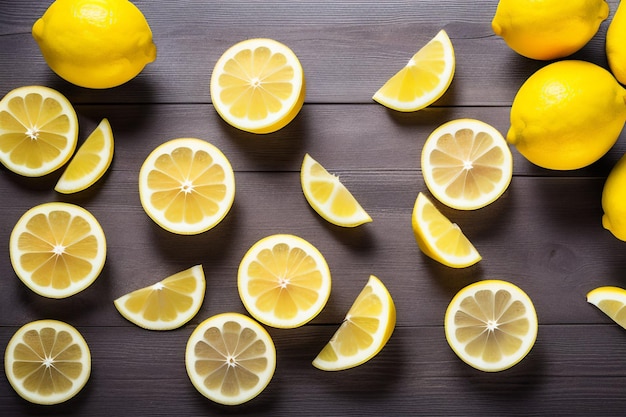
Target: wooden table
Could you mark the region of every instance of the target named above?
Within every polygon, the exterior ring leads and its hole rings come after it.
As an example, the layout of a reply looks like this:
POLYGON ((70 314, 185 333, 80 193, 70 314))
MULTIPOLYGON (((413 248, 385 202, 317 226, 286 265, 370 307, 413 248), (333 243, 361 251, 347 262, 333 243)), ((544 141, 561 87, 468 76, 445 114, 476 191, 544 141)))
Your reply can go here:
MULTIPOLYGON (((152 27, 159 58, 131 82, 111 90, 89 90, 70 85, 49 70, 31 36, 31 26, 47 7, 48 1, 0 0, 0 96, 22 85, 41 84, 60 90, 75 106, 79 117, 81 142, 104 116, 111 121, 117 150, 110 171, 92 190, 66 197, 52 190, 60 171, 41 179, 25 179, 0 168, 0 345, 3 350, 16 329, 34 319, 53 318, 69 322, 83 334, 92 350, 92 375, 84 390, 67 403, 48 407, 31 405, 16 395, 3 375, 0 379, 0 415, 131 416, 268 415, 388 416, 427 415, 497 416, 512 415, 624 415, 626 411, 626 332, 586 301, 586 292, 600 285, 626 286, 626 245, 602 228, 600 196, 607 173, 626 150, 624 136, 597 164, 572 172, 549 171, 531 165, 514 150, 514 176, 508 191, 491 206, 467 213, 436 205, 467 234, 484 258, 477 266, 455 271, 422 256, 412 234, 410 216, 418 191, 426 191, 419 162, 422 145, 431 131, 447 120, 464 117, 478 118, 507 133, 511 101, 523 80, 547 63, 522 58, 490 30, 497 0, 452 0, 162 1, 136 0, 152 27), (184 347, 195 326, 209 316, 226 311, 245 312, 236 288, 237 267, 244 253, 257 240, 273 233, 293 233, 310 241, 326 256, 334 281, 328 305, 313 322, 295 330, 268 329, 276 344, 278 363, 274 379, 261 395, 243 406, 223 407, 203 398, 191 384, 184 367, 184 347), (179 236, 163 231, 146 216, 139 202, 137 178, 142 161, 155 146, 175 137, 198 137, 214 143, 228 156, 235 170, 237 192, 233 209, 217 228, 197 236, 179 236), (28 208, 49 201, 67 201, 85 206, 100 220, 108 239, 108 257, 102 274, 88 290, 64 300, 47 299, 33 293, 18 280, 9 262, 8 241, 13 225, 28 208), (308 88, 305 106, 294 121, 276 134, 257 136, 240 132, 221 121, 210 102, 209 81, 215 60, 232 44, 249 37, 270 37, 288 44, 303 62, 308 88), (510 370, 493 374, 480 372, 463 363, 446 344, 442 320, 449 301, 458 290, 475 281, 493 278, 508 280, 522 287, 535 302, 540 324, 537 342, 527 358, 510 370), (332 373, 316 370, 310 363, 335 330, 371 273, 385 282, 397 304, 398 324, 386 348, 370 362, 348 371, 332 373), (201 262, 207 275, 207 295, 199 314, 188 324, 176 331, 154 332, 141 329, 123 319, 111 303, 115 298, 201 262), (457 72, 449 91, 429 109, 410 114, 393 112, 372 101, 371 95, 421 47, 443 27, 456 48, 457 72), (342 229, 326 223, 308 205, 300 190, 299 167, 306 151, 344 181, 375 221, 355 229, 342 229)), ((587 60, 606 67, 604 44, 607 20, 590 44, 570 58, 587 60)), ((609 0, 612 18, 619 1, 609 0)))

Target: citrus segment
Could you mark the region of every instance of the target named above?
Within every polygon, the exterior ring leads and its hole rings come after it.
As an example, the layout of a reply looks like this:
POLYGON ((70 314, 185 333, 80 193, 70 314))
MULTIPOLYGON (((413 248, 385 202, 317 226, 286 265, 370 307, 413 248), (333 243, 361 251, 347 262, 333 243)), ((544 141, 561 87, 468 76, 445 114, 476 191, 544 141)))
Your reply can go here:
POLYGON ((274 344, 269 334, 261 325, 248 317, 238 313, 224 313, 205 319, 192 333, 186 346, 185 361, 188 375, 192 383, 199 392, 214 402, 226 405, 238 405, 253 399, 263 391, 272 379, 276 365, 276 353, 274 344))
POLYGON ((148 216, 164 229, 173 233, 190 235, 204 232, 216 226, 228 213, 233 203, 235 194, 235 182, 234 175, 230 162, 218 148, 203 140, 192 138, 181 138, 171 140, 157 147, 145 160, 140 170, 139 179, 139 189, 141 203, 148 216))
POLYGON ((0 101, 0 162, 10 170, 21 175, 31 177, 39 177, 50 173, 61 167, 69 160, 75 149, 78 136, 78 121, 76 113, 68 99, 57 91, 44 86, 24 86, 13 90, 6 94, 0 101))
POLYGON ((297 57, 289 47, 275 40, 263 38, 256 38, 242 41, 230 47, 217 61, 212 74, 210 88, 213 105, 220 116, 232 126, 251 133, 270 133, 281 129, 294 119, 303 106, 305 95, 305 81, 303 69, 297 57))
POLYGON ((447 341, 454 352, 467 364, 477 369, 487 372, 495 372, 507 369, 515 365, 527 355, 535 343, 538 329, 538 323, 534 305, 526 293, 512 283, 499 280, 485 280, 469 285, 458 292, 450 303, 446 311, 444 324, 447 341))
POLYGON ((63 298, 76 294, 91 285, 99 275, 105 263, 107 249, 104 232, 96 218, 84 208, 69 203, 51 202, 36 206, 27 211, 18 221, 12 231, 9 244, 11 263, 18 277, 32 290, 38 294, 51 298, 63 298))
POLYGON ((331 277, 329 268, 323 256, 311 243, 297 236, 284 234, 278 234, 263 238, 252 246, 245 254, 240 264, 238 274, 238 290, 244 306, 253 317, 267 325, 279 328, 292 328, 304 325, 318 315, 325 305, 329 297, 331 289, 331 277))
POLYGON ((193 318, 199 310, 203 302, 206 288, 206 282, 202 265, 198 265, 172 275, 152 285, 133 291, 114 300, 114 305, 123 317, 140 327, 151 330, 169 330, 179 328, 193 318))
POLYGON ((14 390, 23 398, 35 404, 50 405, 64 402, 75 396, 84 386, 89 378, 91 370, 91 357, 89 348, 84 338, 75 328, 66 323, 54 320, 39 320, 24 325, 12 336, 6 348, 4 365, 7 378, 14 390))
POLYGON ((323 218, 333 224, 344 227, 355 227, 373 220, 371 218, 337 176, 330 173, 307 153, 304 158, 301 169, 300 179, 303 192, 306 199, 313 209, 323 218))
POLYGON ((453 46, 445 30, 442 30, 416 53, 405 66, 393 76, 374 94, 373 99, 386 107, 399 111, 408 112, 420 110, 432 104, 446 92, 452 81, 455 70, 455 55, 453 46))
POLYGON ((359 294, 345 317, 343 322, 329 341, 314 360, 313 364, 316 368, 327 371, 337 371, 352 368, 367 362, 380 352, 388 341, 395 327, 396 319, 396 311, 392 297, 382 282, 376 276, 370 276, 368 282, 359 294))
POLYGON ((626 290, 622 288, 610 286, 603 286, 590 291, 587 295, 587 300, 589 303, 594 305, 614 321, 622 327, 626 329, 626 290))

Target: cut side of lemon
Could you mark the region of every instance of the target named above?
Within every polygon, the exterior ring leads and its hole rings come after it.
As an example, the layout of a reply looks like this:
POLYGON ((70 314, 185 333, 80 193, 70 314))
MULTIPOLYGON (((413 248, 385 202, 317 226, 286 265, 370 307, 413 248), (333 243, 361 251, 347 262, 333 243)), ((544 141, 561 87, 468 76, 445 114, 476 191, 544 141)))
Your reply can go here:
POLYGON ((242 302, 250 314, 259 321, 269 326, 280 328, 294 328, 304 325, 320 313, 329 298, 331 289, 331 274, 325 258, 311 243, 297 236, 285 234, 278 234, 266 237, 255 243, 245 254, 240 264, 238 274, 238 289, 242 302))
POLYGON ((301 184, 304 195, 310 205, 322 218, 335 225, 345 227, 355 227, 373 220, 362 207, 338 177, 330 173, 307 153, 304 158, 301 168, 301 184))
POLYGON ((337 371, 352 368, 367 362, 379 353, 386 344, 394 331, 396 320, 396 314, 395 305, 391 296, 384 284, 376 277, 372 275, 363 289, 357 297, 348 312, 343 322, 329 341, 313 361, 313 365, 317 368, 326 371, 337 371))
POLYGON ((244 315, 237 313, 222 313, 206 319, 192 333, 186 346, 185 362, 188 375, 195 388, 204 396, 217 403, 225 405, 239 405, 256 397, 267 387, 273 376, 276 365, 276 351, 271 336, 259 323, 244 315))
POLYGON ((150 153, 140 169, 139 180, 140 201, 145 211, 152 220, 164 229, 177 234, 189 235, 202 233, 214 227, 223 220, 233 204, 235 193, 235 182, 234 175, 230 162, 218 148, 206 141, 194 138, 179 138, 163 143, 150 153))
POLYGON ((262 134, 274 132, 282 128, 294 119, 303 106, 305 95, 305 78, 301 64, 294 52, 287 46, 273 39, 256 38, 242 41, 232 46, 220 57, 215 66, 211 77, 210 88, 211 99, 218 114, 229 124, 244 131, 262 134))
POLYGON ((452 350, 465 362, 476 369, 488 372, 495 372, 505 370, 520 362, 529 353, 535 342, 538 330, 538 321, 533 303, 525 292, 510 282, 499 280, 487 280, 474 283, 460 290, 451 301, 445 313, 445 335, 452 350))
POLYGON ((114 300, 114 305, 123 317, 140 327, 151 330, 172 330, 182 326, 193 318, 198 312, 204 300, 206 282, 202 265, 198 265, 170 276, 152 285, 133 291, 114 300))
POLYGON ((508 144, 497 129, 481 121, 473 119, 457 119, 444 124, 433 131, 424 144, 421 156, 421 165, 425 183, 432 194, 440 201, 450 207, 461 210, 472 210, 484 207, 499 198, 507 190, 512 178, 512 155, 508 144))
POLYGON ((114 140, 110 124, 105 117, 80 147, 66 168, 56 184, 55 191, 66 194, 74 193, 85 190, 96 182, 104 175, 111 164, 114 152, 114 140))
POLYGON ((91 369, 91 357, 89 348, 85 340, 79 332, 69 324, 55 320, 39 320, 24 325, 12 336, 6 348, 4 365, 7 378, 14 390, 24 399, 35 404, 48 405, 58 404, 66 401, 75 396, 85 385, 90 377, 91 369))
POLYGON ((51 298, 65 298, 80 292, 92 284, 99 275, 105 263, 107 248, 104 231, 95 217, 85 209, 73 204, 58 202, 51 202, 36 206, 27 211, 18 221, 12 231, 9 244, 11 263, 18 277, 32 290, 40 295, 51 298))
POLYGON ((439 211, 425 195, 420 192, 415 203, 412 215, 412 226, 417 243, 423 253, 433 259, 449 267, 458 268, 470 267, 480 261, 482 257, 457 224, 453 223, 439 211))
POLYGON ((78 120, 75 110, 67 98, 59 92, 50 88, 41 86, 24 86, 11 91, 0 100, 0 162, 10 170, 21 175, 31 177, 39 177, 50 173, 61 167, 70 159, 76 147, 78 136, 78 120))
POLYGON ((622 288, 611 286, 603 286, 590 291, 587 295, 587 300, 590 304, 594 305, 619 325, 626 329, 626 290, 622 288))
POLYGON ((440 98, 448 89, 453 79, 455 71, 455 55, 453 46, 445 30, 442 30, 416 53, 412 57, 406 65, 394 75, 374 94, 373 99, 384 106, 397 111, 408 112, 416 111, 425 108, 440 98))

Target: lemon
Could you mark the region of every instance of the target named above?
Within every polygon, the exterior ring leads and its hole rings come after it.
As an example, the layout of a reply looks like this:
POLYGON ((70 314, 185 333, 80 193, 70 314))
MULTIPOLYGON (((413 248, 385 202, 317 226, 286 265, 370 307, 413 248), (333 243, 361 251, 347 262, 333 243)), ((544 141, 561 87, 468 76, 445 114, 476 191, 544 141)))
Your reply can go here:
POLYGON ((396 322, 396 311, 394 302, 389 292, 381 280, 371 274, 366 284, 356 298, 340 326, 312 363, 316 368, 326 371, 338 371, 353 368, 370 360, 380 352, 389 340, 394 330, 396 322))
POLYGON ((16 88, 5 95, 0 101, 0 162, 13 172, 30 177, 38 177, 51 173, 65 164, 71 157, 76 147, 78 135, 78 120, 75 110, 67 98, 58 91, 46 87, 34 85, 16 88))
POLYGON ((105 117, 80 147, 68 165, 56 184, 55 191, 66 194, 74 193, 85 190, 99 180, 106 172, 112 161, 114 150, 114 142, 110 124, 105 117))
POLYGON ((423 253, 433 259, 447 266, 455 268, 463 268, 478 263, 482 258, 474 246, 463 233, 458 225, 453 223, 440 212, 421 191, 416 199, 412 215, 412 226, 417 243, 423 253))
POLYGON ((38 320, 26 324, 16 331, 8 343, 5 353, 4 366, 7 379, 16 392, 23 398, 35 404, 50 405, 62 403, 74 397, 85 385, 90 377, 91 369, 91 356, 89 348, 84 338, 72 325, 56 320, 38 320))
POLYGON ((615 79, 610 72, 599 66, 588 62, 575 60, 565 60, 550 64, 538 70, 527 79, 520 88, 513 101, 510 116, 511 126, 505 138, 529 161, 543 168, 559 170, 570 170, 585 167, 601 158, 614 144, 620 135, 626 119, 626 91, 615 79))
POLYGON ((229 212, 234 200, 235 192, 234 172, 228 159, 217 147, 203 140, 194 138, 181 138, 168 141, 160 145, 151 152, 142 165, 139 175, 139 183, 140 201, 145 211, 153 221, 163 228, 173 233, 189 235, 202 233, 216 226, 229 212))
POLYGON ((621 84, 626 84, 626 48, 624 44, 624 39, 626 39, 626 3, 620 1, 617 9, 611 21, 607 30, 605 42, 605 47, 608 63, 612 73, 621 84))
POLYGON ((440 30, 438 34, 412 56, 408 63, 394 75, 374 94, 373 99, 384 106, 398 111, 409 112, 420 110, 435 102, 447 91, 453 79, 455 71, 455 55, 453 46, 445 30, 440 30))
POLYGON ((120 314, 133 323, 143 328, 151 330, 171 330, 181 327, 195 316, 201 307, 205 294, 206 282, 202 265, 198 265, 172 275, 152 285, 133 291, 114 300, 114 304, 120 314))
POLYGON ((93 283, 100 273, 105 263, 107 249, 105 235, 97 219, 87 210, 77 205, 59 202, 51 202, 35 206, 22 215, 12 230, 9 243, 10 260, 17 275, 25 285, 38 294, 50 298, 66 298, 83 290, 93 283))
POLYGON ((537 315, 532 301, 524 291, 510 282, 499 280, 486 280, 474 283, 460 290, 451 301, 445 313, 444 325, 446 338, 453 351, 465 362, 476 369, 488 372, 496 372, 510 368, 521 361, 527 355, 534 345, 538 330, 537 315))
POLYGON ((507 190, 512 178, 512 155, 507 143, 498 130, 486 123, 473 119, 458 119, 442 124, 430 134, 423 146, 421 156, 421 165, 425 183, 432 194, 440 201, 450 207, 461 210, 472 210, 484 207, 499 198, 507 190))
POLYGON ((609 4, 603 0, 500 0, 491 24, 495 34, 502 37, 511 49, 526 57, 539 60, 548 60, 565 57, 579 50, 587 44, 597 32, 600 25, 609 15, 609 4))
POLYGON ((273 376, 276 366, 276 351, 272 338, 259 323, 239 313, 223 313, 211 317, 201 322, 188 339, 185 352, 185 362, 187 373, 194 387, 203 395, 214 402, 225 405, 238 405, 249 401, 257 396, 267 387, 273 376))
POLYGON ((123 84, 137 76, 147 64, 156 60, 156 48, 153 42, 151 30, 143 14, 134 4, 127 0, 55 0, 32 28, 32 34, 37 43, 46 62, 55 73, 70 83, 83 87, 97 89, 111 88, 123 84))
POLYGON ((253 317, 267 325, 279 328, 293 328, 301 326, 313 319, 324 307, 329 297, 331 289, 331 276, 329 268, 323 255, 309 242, 297 236, 285 234, 276 234, 261 239, 248 250, 241 261, 238 272, 238 290, 244 306, 253 317))
POLYGON ((262 38, 254 38, 239 42, 227 49, 216 63, 211 76, 210 87, 211 99, 216 111, 228 124, 244 131, 260 134, 272 133, 284 127, 292 121, 302 108, 305 97, 305 76, 300 61, 292 50, 282 43, 272 39, 262 38))
POLYGON ((624 154, 611 170, 603 186, 602 197, 601 201, 603 210, 602 223, 603 227, 611 232, 617 238, 626 242, 626 156, 624 154))
POLYGON ((337 176, 330 173, 307 153, 304 158, 302 163, 300 176, 303 193, 307 201, 314 210, 323 218, 334 225, 345 227, 355 227, 372 221, 371 218, 337 176))
POLYGON ((587 300, 590 304, 594 305, 619 325, 623 328, 626 328, 626 290, 622 288, 611 286, 603 286, 591 290, 587 295, 587 300))

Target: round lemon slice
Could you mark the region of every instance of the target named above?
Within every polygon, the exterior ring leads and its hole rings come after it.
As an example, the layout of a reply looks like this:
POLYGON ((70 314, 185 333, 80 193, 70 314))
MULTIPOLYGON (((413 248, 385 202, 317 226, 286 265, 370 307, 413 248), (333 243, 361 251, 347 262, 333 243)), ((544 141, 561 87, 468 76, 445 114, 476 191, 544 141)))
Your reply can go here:
POLYGON ((316 368, 326 371, 337 371, 352 368, 367 362, 379 353, 386 344, 394 331, 396 320, 396 312, 393 300, 385 285, 376 277, 372 275, 365 286, 355 300, 342 323, 330 340, 314 360, 313 364, 316 368))
POLYGON ((594 305, 619 325, 626 329, 626 290, 622 288, 611 286, 602 286, 594 289, 587 294, 587 300, 590 304, 594 305))
POLYGON ((248 317, 238 313, 222 313, 206 319, 192 333, 186 346, 185 362, 188 375, 195 388, 203 395, 213 401, 225 405, 239 405, 256 397, 267 387, 273 376, 276 365, 276 350, 271 337, 261 325, 248 317))
POLYGON ((374 94, 373 99, 384 106, 397 111, 408 112, 416 111, 425 108, 440 98, 449 88, 455 73, 455 55, 453 46, 445 30, 441 31, 417 52, 413 56, 405 66, 394 75, 374 94))
POLYGON ((218 114, 229 124, 244 131, 261 134, 274 132, 282 128, 292 121, 302 108, 305 96, 305 79, 303 69, 296 55, 289 47, 275 40, 263 38, 256 38, 242 41, 232 46, 220 57, 215 66, 211 78, 210 87, 211 99, 218 114))
POLYGON ((465 362, 476 369, 488 372, 495 372, 505 370, 520 362, 529 353, 535 342, 538 329, 537 315, 533 303, 526 293, 512 283, 499 280, 485 280, 469 285, 458 292, 449 304, 445 314, 444 325, 446 338, 453 351, 465 362))
POLYGON ((484 207, 499 198, 507 190, 512 178, 512 155, 507 143, 498 130, 481 121, 473 119, 458 119, 446 123, 435 129, 427 139, 422 149, 421 160, 422 171, 426 185, 430 191, 438 200, 452 208, 463 210, 472 210, 484 207))
POLYGON ((267 236, 254 244, 245 254, 240 264, 238 274, 238 288, 241 299, 245 307, 252 316, 266 325, 279 328, 293 328, 301 326, 313 319, 324 307, 329 297, 331 289, 331 276, 329 268, 322 254, 311 243, 297 236, 285 234, 267 236))
POLYGON ((111 164, 114 152, 114 143, 113 136, 110 124, 105 117, 80 147, 68 165, 56 184, 55 191, 66 194, 74 193, 85 190, 99 180, 105 173, 111 164))
POLYGON ((55 320, 39 320, 24 325, 12 336, 6 348, 4 362, 5 373, 10 384, 21 397, 34 404, 49 405, 58 404, 66 401, 75 396, 85 385, 90 377, 91 367, 91 357, 89 348, 85 340, 79 332, 69 324, 55 320))
POLYGON ((337 176, 330 173, 307 153, 304 158, 301 169, 301 175, 300 175, 302 190, 307 201, 314 210, 323 218, 329 222, 338 226, 347 227, 355 227, 372 221, 371 218, 337 176))
POLYGON ((114 305, 123 317, 140 327, 151 330, 171 330, 181 327, 195 316, 201 307, 204 300, 206 282, 202 265, 198 265, 172 275, 150 286, 133 291, 114 300, 114 305))
POLYGON ((425 255, 449 267, 458 268, 470 267, 480 261, 482 257, 457 224, 453 223, 439 211, 425 195, 420 192, 415 203, 412 215, 412 227, 419 247, 425 255))
POLYGON ((234 172, 228 159, 217 147, 203 140, 192 138, 179 138, 163 143, 150 153, 140 169, 139 180, 140 201, 145 211, 152 220, 164 229, 177 234, 189 235, 202 233, 216 226, 229 212, 234 200, 235 192, 234 172))
POLYGON ((71 157, 76 147, 78 136, 78 119, 75 111, 68 99, 57 91, 47 87, 34 85, 16 88, 5 95, 0 101, 0 162, 10 170, 21 175, 31 177, 38 177, 51 173, 65 164, 71 157))
POLYGON ((73 204, 58 202, 51 202, 36 206, 27 211, 18 221, 12 231, 9 243, 10 257, 13 268, 21 281, 36 293, 49 298, 65 298, 80 292, 92 284, 99 275, 105 263, 107 249, 104 231, 94 216, 84 208, 73 204))

